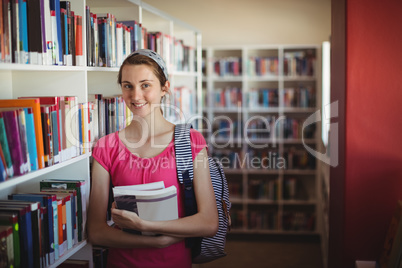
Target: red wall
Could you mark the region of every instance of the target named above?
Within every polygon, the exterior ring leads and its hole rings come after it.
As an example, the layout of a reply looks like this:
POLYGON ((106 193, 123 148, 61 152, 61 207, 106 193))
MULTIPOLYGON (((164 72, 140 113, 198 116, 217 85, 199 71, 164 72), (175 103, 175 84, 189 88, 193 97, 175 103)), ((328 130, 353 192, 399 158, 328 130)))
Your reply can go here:
POLYGON ((344 229, 343 254, 346 267, 354 267, 354 260, 373 260, 377 259, 381 251, 387 229, 398 199, 402 199, 402 0, 346 0, 346 113, 345 138, 344 229))

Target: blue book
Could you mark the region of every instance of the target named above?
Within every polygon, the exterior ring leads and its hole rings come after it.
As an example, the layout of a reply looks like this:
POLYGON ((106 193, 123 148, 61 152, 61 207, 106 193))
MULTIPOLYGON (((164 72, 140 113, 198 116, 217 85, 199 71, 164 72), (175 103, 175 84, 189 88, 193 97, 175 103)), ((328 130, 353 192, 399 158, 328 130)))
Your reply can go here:
MULTIPOLYGON (((60 0, 50 0, 50 9, 51 11, 55 11, 56 21, 57 34, 57 38, 54 38, 60 46, 60 48, 61 48, 62 41, 61 30, 61 23, 60 4, 60 0)), ((63 65, 63 54, 62 49, 59 49, 58 50, 58 58, 56 54, 57 61, 56 59, 56 65, 63 65)))
POLYGON ((263 107, 269 107, 269 91, 268 89, 264 89, 263 92, 263 107))
POLYGON ((44 222, 44 233, 42 234, 45 238, 45 249, 47 261, 47 266, 53 264, 55 260, 54 239, 53 204, 52 204, 56 197, 52 194, 30 193, 19 193, 10 195, 9 194, 9 199, 16 200, 28 201, 39 202, 41 203, 41 207, 46 208, 46 210, 43 216, 45 217, 44 222))
MULTIPOLYGON (((2 159, 0 159, 0 182, 5 181, 7 178, 7 173, 2 159)), ((0 149, 1 151, 1 146, 0 149)))
POLYGON ((27 12, 27 4, 26 0, 18 0, 19 4, 19 27, 20 33, 19 31, 20 41, 20 54, 21 52, 20 58, 21 62, 19 63, 25 64, 29 63, 28 50, 28 33, 27 12))
POLYGON ((31 167, 31 171, 38 170, 38 159, 37 150, 36 139, 34 123, 33 113, 33 109, 30 107, 28 108, 24 108, 26 124, 27 139, 29 155, 30 163, 31 167))

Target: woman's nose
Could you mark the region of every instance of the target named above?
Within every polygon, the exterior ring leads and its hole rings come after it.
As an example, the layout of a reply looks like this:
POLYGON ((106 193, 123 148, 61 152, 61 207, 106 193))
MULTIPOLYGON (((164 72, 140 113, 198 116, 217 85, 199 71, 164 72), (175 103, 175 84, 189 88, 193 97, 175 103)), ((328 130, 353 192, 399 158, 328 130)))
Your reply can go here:
POLYGON ((142 97, 142 93, 140 88, 134 87, 131 94, 132 95, 132 99, 136 100, 140 100, 142 97))

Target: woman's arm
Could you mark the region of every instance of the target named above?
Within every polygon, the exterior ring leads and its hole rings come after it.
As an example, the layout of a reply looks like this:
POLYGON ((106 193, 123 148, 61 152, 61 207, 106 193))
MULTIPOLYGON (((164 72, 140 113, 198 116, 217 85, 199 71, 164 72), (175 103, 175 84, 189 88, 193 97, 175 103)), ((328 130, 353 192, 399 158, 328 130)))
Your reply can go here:
POLYGON ((218 213, 212 183, 210 177, 208 159, 206 148, 204 148, 199 153, 194 160, 194 174, 193 185, 197 204, 198 212, 191 216, 181 218, 176 220, 166 221, 146 221, 141 219, 133 212, 112 208, 112 216, 115 223, 122 228, 129 228, 147 232, 151 232, 180 237, 198 237, 211 236, 215 235, 218 229, 218 213))
POLYGON ((111 227, 107 223, 106 214, 108 203, 110 176, 108 172, 94 159, 93 161, 92 174, 91 190, 88 214, 87 230, 88 230, 89 241, 93 244, 111 247, 125 248, 144 247, 155 247, 160 248, 168 246, 181 240, 180 238, 165 236, 154 237, 130 234, 121 230, 111 227))

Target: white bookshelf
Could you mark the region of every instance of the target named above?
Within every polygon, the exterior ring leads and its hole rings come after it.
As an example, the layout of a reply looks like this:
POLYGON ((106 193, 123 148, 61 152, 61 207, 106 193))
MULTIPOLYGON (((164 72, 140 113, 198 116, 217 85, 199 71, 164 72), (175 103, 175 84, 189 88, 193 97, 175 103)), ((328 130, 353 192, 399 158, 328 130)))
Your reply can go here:
MULTIPOLYGON (((122 93, 117 84, 117 76, 119 68, 96 67, 78 66, 54 66, 23 64, 0 63, 0 99, 8 99, 17 98, 23 96, 78 96, 78 103, 87 102, 89 94, 102 94, 109 96, 122 93)), ((112 13, 118 21, 129 20, 135 20, 149 31, 160 31, 178 39, 183 39, 185 45, 194 47, 194 57, 189 70, 177 70, 174 64, 168 64, 169 79, 172 88, 185 86, 191 89, 193 98, 198 97, 198 104, 200 104, 202 91, 201 76, 201 31, 139 0, 71 0, 71 9, 78 15, 83 16, 83 26, 82 30, 84 58, 86 59, 85 28, 85 7, 89 6, 92 13, 112 13)), ((29 173, 19 177, 14 177, 0 184, 0 198, 6 199, 8 194, 28 190, 33 191, 39 188, 39 181, 46 178, 78 179, 85 179, 87 188, 85 192, 90 193, 90 152, 53 166, 29 173)), ((92 254, 92 245, 85 240, 66 253, 54 264, 49 267, 56 267, 69 258, 89 260, 91 268, 93 267, 92 254)), ((193 118, 201 117, 202 107, 198 106, 192 115, 185 111, 183 113, 187 117, 178 119, 183 122, 193 118)), ((177 118, 167 118, 177 123, 177 118)), ((89 202, 89 195, 87 195, 87 205, 89 202)))
MULTIPOLYGON (((219 128, 213 128, 208 139, 210 151, 219 158, 228 151, 235 152, 243 157, 242 162, 249 151, 249 142, 258 146, 268 145, 266 151, 274 151, 281 157, 293 147, 304 151, 302 137, 292 138, 285 138, 283 126, 279 127, 278 135, 274 137, 245 137, 243 130, 247 121, 254 116, 262 117, 273 115, 277 118, 283 117, 304 120, 320 108, 321 72, 321 47, 317 45, 262 45, 260 46, 216 46, 204 48, 203 55, 206 70, 203 74, 203 95, 206 96, 204 114, 212 126, 219 116, 230 118, 234 123, 237 119, 242 121, 241 131, 233 131, 241 134, 233 137, 214 137, 219 128), (312 51, 316 58, 314 75, 285 75, 284 70, 284 59, 286 52, 312 51), (297 88, 300 84, 315 87, 315 105, 306 107, 294 107, 285 105, 284 100, 285 89, 291 87, 297 88), (266 88, 277 89, 279 101, 276 107, 249 106, 248 101, 248 94, 252 88, 266 88), (249 57, 278 57, 278 74, 254 75, 249 72, 249 57), (237 107, 216 107, 215 93, 217 88, 233 87, 241 89, 241 104, 237 107), (214 73, 215 61, 219 59, 227 59, 232 57, 241 58, 241 65, 242 73, 236 76, 232 74, 221 76, 214 73), (213 143, 222 144, 227 143, 227 148, 220 148, 213 143)), ((321 223, 320 190, 320 182, 319 177, 320 163, 316 159, 314 168, 273 169, 255 168, 243 166, 239 168, 226 168, 225 172, 229 185, 233 183, 237 185, 235 190, 230 193, 232 205, 232 221, 235 225, 230 232, 249 234, 304 234, 319 235, 321 223), (264 183, 277 180, 277 184, 282 188, 278 191, 278 196, 274 198, 253 198, 249 192, 254 180, 264 183), (308 229, 294 230, 285 226, 285 217, 286 213, 306 213, 314 216, 314 227, 308 229), (284 181, 291 178, 295 178, 298 186, 303 188, 305 192, 303 198, 284 199, 284 181), (255 215, 259 220, 268 215, 272 216, 271 222, 264 227, 252 222, 255 215), (258 211, 252 217, 253 211, 258 211)), ((321 135, 320 125, 316 124, 314 137, 304 139, 304 144, 319 149, 321 135)))

